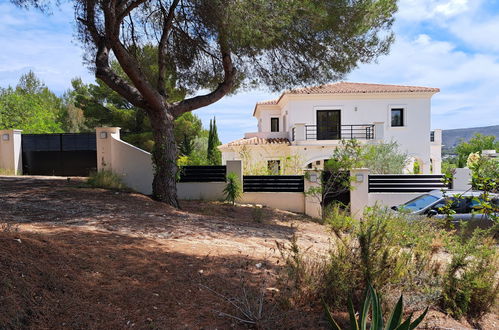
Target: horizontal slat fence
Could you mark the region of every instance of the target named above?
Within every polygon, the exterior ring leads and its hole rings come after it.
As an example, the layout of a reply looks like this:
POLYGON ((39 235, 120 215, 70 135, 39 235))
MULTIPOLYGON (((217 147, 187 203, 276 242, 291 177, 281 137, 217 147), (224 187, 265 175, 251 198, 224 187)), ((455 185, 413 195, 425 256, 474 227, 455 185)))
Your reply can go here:
POLYGON ((449 188, 441 181, 444 175, 369 175, 369 193, 409 193, 428 192, 436 189, 449 188))
POLYGON ((226 182, 226 166, 185 166, 181 168, 180 177, 180 182, 226 182))
POLYGON ((281 176, 244 176, 243 179, 244 192, 304 192, 304 176, 279 175, 281 176))

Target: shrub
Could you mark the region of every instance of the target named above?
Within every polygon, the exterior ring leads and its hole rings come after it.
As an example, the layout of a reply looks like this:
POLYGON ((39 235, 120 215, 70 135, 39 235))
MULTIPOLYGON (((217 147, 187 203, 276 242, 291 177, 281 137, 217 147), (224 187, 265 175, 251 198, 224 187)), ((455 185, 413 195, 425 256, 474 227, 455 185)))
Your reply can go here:
POLYGON ((324 217, 323 215, 324 222, 330 229, 336 232, 349 232, 353 231, 357 222, 353 218, 349 216, 349 213, 342 204, 334 203, 327 206, 324 211, 324 217))
POLYGON ((116 190, 130 190, 122 181, 121 177, 115 173, 111 171, 107 170, 102 170, 102 171, 91 173, 87 181, 88 185, 95 188, 100 188, 116 190))
POLYGON ((13 176, 18 175, 17 171, 8 169, 0 168, 0 175, 11 176, 13 176))
POLYGON ((276 241, 277 247, 284 262, 284 266, 278 279, 279 284, 284 288, 282 298, 285 304, 294 305, 304 305, 314 301, 317 296, 321 295, 324 290, 324 275, 327 269, 327 259, 322 256, 310 253, 308 249, 302 250, 298 244, 297 236, 293 235, 290 240, 289 244, 280 243, 276 241))
POLYGON ((289 294, 291 302, 296 303, 308 297, 323 297, 326 302, 334 307, 344 306, 350 297, 354 296, 354 302, 359 303, 368 283, 372 283, 382 292, 388 301, 393 295, 393 289, 410 291, 409 302, 413 305, 428 305, 436 302, 440 296, 438 270, 440 266, 433 258, 447 234, 441 230, 435 229, 425 221, 407 221, 404 214, 399 214, 377 207, 366 210, 362 221, 353 220, 346 231, 341 231, 344 220, 330 219, 338 226, 332 232, 330 252, 324 257, 311 255, 299 249, 294 238, 284 254, 282 244, 280 249, 285 261, 285 271, 282 275, 284 283, 292 283, 291 290, 296 291, 289 294))
POLYGON ((258 223, 262 223, 263 221, 263 214, 264 212, 262 207, 255 205, 252 210, 252 218, 254 222, 258 223))
POLYGON ((235 201, 240 197, 242 193, 242 189, 239 177, 234 173, 230 173, 228 174, 227 175, 227 183, 223 191, 225 195, 225 200, 235 205, 235 201))
POLYGON ((473 319, 478 319, 486 313, 490 311, 499 295, 499 283, 497 274, 499 267, 499 255, 497 251, 496 243, 490 236, 479 230, 469 238, 454 236, 449 245, 449 250, 452 254, 452 259, 444 274, 442 296, 440 302, 441 306, 447 313, 456 318, 464 316, 473 319))

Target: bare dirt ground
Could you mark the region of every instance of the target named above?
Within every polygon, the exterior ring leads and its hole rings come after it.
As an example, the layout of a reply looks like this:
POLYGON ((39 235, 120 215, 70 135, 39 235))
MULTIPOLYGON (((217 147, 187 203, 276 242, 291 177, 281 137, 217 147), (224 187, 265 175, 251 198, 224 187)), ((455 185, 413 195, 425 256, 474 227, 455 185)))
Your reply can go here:
MULTIPOLYGON (((261 288, 270 301, 274 291, 275 275, 280 260, 275 241, 286 242, 295 234, 299 236, 299 245, 321 252, 328 249, 328 236, 326 228, 301 215, 264 208, 260 215, 253 207, 194 201, 182 201, 182 210, 176 210, 139 194, 84 188, 81 179, 20 177, 0 177, 0 305, 0 329, 214 329, 247 328, 244 324, 220 313, 237 313, 220 295, 230 298, 241 298, 246 292, 250 297, 261 288)), ((276 311, 264 306, 268 328, 297 329, 319 329, 325 326, 320 310, 276 311)), ((444 317, 434 310, 428 318, 427 327, 462 329, 470 326, 444 317)), ((482 328, 497 328, 499 324, 496 317, 488 317, 482 328)))

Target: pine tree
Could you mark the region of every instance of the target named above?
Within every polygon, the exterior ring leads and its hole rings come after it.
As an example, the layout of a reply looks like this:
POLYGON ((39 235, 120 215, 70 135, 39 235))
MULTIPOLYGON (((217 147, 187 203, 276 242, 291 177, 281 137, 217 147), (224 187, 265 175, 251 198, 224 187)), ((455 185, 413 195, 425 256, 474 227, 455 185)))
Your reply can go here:
POLYGON ((210 120, 210 124, 208 142, 208 146, 207 153, 208 163, 211 165, 221 165, 221 152, 220 152, 217 147, 222 144, 221 143, 218 137, 217 129, 216 124, 216 119, 215 116, 213 120, 214 121, 210 120))

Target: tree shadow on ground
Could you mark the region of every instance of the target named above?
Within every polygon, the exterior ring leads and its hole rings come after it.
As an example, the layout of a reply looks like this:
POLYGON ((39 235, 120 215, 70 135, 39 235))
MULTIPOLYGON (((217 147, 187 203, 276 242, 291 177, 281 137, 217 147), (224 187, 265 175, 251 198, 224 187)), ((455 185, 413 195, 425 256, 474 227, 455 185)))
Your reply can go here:
POLYGON ((205 202, 185 202, 188 207, 184 210, 176 210, 162 203, 156 202, 144 195, 99 189, 82 188, 82 179, 67 180, 55 178, 13 177, 0 177, 0 206, 2 221, 20 223, 45 223, 78 226, 95 226, 111 231, 145 233, 165 238, 199 235, 210 237, 225 235, 229 237, 257 237, 269 239, 287 239, 293 235, 295 228, 289 225, 291 221, 303 221, 303 216, 268 209, 264 210, 262 219, 256 219, 252 213, 254 209, 241 207, 232 208, 225 205, 215 205, 205 202), (205 211, 218 210, 211 215, 205 211))
MULTIPOLYGON (((219 317, 219 311, 238 315, 236 310, 213 292, 232 298, 240 296, 242 284, 250 291, 266 285, 272 285, 274 266, 264 260, 257 260, 238 255, 222 257, 205 256, 201 257, 170 251, 156 241, 112 233, 93 232, 81 230, 59 229, 50 233, 0 232, 0 279, 0 297, 3 301, 0 310, 0 328, 34 329, 39 328, 61 329, 67 328, 116 329, 134 328, 139 329, 206 329, 247 328, 229 317, 219 317)), ((272 315, 265 327, 293 329, 322 327, 321 312, 283 311, 278 308, 276 315, 272 315)))

